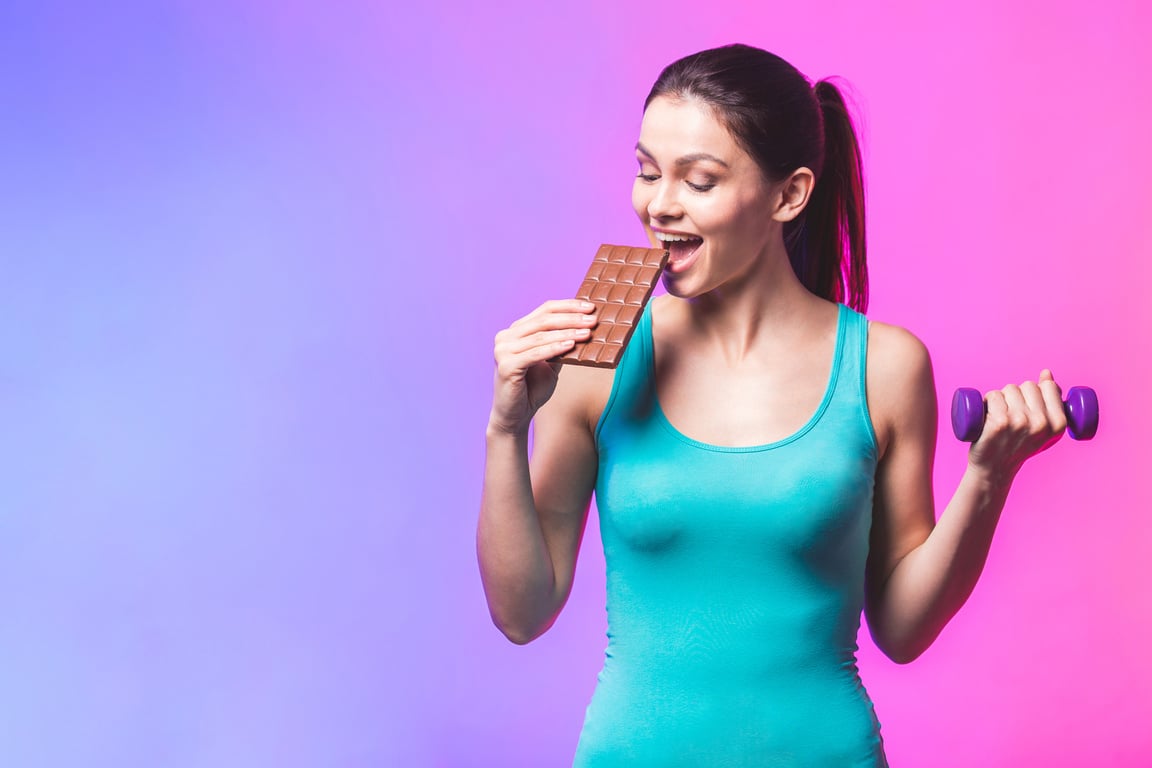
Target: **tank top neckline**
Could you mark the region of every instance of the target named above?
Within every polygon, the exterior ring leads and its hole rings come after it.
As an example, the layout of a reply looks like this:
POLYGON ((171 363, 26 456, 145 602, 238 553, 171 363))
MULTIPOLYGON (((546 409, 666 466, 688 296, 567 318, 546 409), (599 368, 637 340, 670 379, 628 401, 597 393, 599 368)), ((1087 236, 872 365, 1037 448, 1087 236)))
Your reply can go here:
POLYGON ((656 391, 654 343, 650 303, 645 309, 642 318, 643 328, 639 328, 644 355, 654 414, 658 422, 671 436, 688 445, 703 450, 722 453, 746 453, 766 451, 782 447, 799 440, 816 426, 832 401, 838 382, 847 331, 848 315, 844 304, 838 304, 837 328, 831 368, 823 397, 815 411, 805 424, 792 434, 771 442, 747 446, 729 446, 710 443, 695 439, 681 432, 666 416, 656 391))

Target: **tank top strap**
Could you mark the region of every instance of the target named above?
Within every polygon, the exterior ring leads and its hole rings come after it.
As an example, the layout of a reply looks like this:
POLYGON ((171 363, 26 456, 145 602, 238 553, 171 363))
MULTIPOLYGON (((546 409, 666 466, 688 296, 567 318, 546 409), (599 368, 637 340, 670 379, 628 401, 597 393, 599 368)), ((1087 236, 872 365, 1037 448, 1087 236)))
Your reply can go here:
POLYGON ((652 302, 648 302, 642 311, 633 334, 623 354, 615 372, 611 392, 597 425, 595 436, 597 443, 600 443, 601 435, 615 408, 619 407, 621 403, 640 403, 650 401, 651 372, 654 367, 654 358, 651 319, 651 310, 652 302))
POLYGON ((868 334, 868 320, 864 315, 844 305, 840 305, 840 325, 839 332, 843 338, 843 346, 841 351, 840 368, 833 397, 843 406, 851 403, 874 449, 876 445, 876 439, 867 402, 866 373, 868 334))

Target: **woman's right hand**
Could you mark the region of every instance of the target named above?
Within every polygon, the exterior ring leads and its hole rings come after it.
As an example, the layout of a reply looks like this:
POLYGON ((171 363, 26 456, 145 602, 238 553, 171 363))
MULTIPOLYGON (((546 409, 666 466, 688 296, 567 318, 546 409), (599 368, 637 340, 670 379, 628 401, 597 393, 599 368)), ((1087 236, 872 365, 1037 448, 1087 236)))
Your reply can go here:
POLYGON ((577 299, 547 301, 530 314, 517 320, 496 335, 494 348, 495 368, 494 394, 489 429, 516 434, 525 433, 536 412, 552 395, 556 387, 560 364, 547 361, 568 351, 577 342, 587 339, 596 323, 593 303, 577 299))

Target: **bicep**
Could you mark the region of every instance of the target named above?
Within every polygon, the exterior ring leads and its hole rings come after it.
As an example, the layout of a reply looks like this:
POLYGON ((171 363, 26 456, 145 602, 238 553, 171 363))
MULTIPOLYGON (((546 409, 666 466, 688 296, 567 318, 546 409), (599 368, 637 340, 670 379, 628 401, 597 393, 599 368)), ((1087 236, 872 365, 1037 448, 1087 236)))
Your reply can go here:
POLYGON ((881 326, 872 334, 876 341, 869 344, 867 377, 869 407, 872 412, 882 450, 875 477, 872 526, 866 578, 866 611, 871 621, 882 600, 885 583, 900 560, 925 541, 935 525, 931 480, 936 439, 937 405, 930 359, 924 345, 907 331, 889 326, 881 326))
POLYGON ((598 459, 590 415, 600 398, 602 372, 592 369, 564 366, 552 398, 537 412, 533 425, 533 441, 530 469, 533 495, 542 533, 553 565, 557 595, 565 601, 571 588, 577 558, 597 475, 598 459))

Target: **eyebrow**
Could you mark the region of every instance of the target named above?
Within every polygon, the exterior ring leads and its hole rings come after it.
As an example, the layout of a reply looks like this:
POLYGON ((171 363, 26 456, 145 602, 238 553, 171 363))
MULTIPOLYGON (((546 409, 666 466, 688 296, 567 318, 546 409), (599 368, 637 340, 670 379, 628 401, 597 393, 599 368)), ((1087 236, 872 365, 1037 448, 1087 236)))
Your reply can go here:
MULTIPOLYGON (((674 162, 678 166, 687 166, 699 161, 707 161, 715 163, 725 168, 729 168, 728 164, 721 159, 708 153, 699 152, 693 153, 679 158, 674 162)), ((651 159, 654 159, 652 154, 640 143, 638 142, 635 149, 651 159)))

